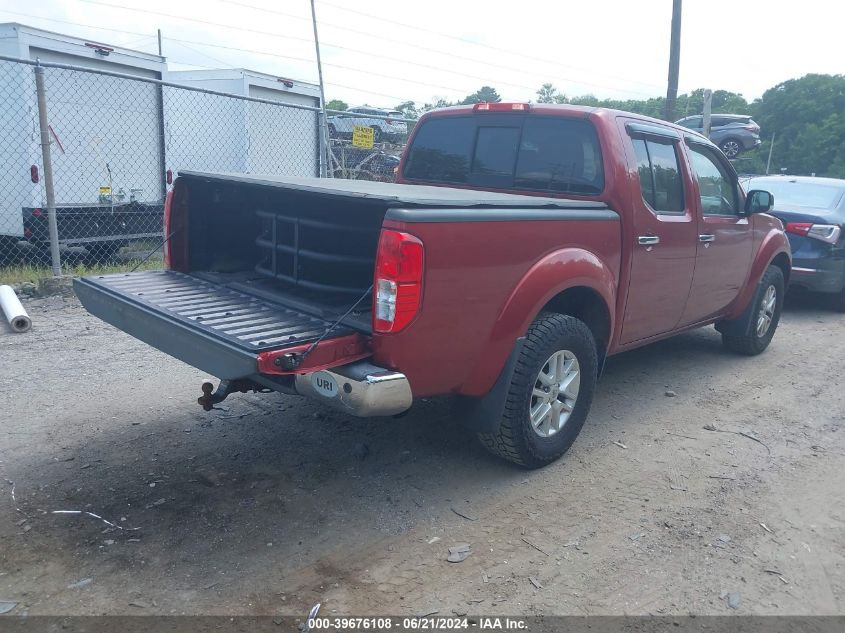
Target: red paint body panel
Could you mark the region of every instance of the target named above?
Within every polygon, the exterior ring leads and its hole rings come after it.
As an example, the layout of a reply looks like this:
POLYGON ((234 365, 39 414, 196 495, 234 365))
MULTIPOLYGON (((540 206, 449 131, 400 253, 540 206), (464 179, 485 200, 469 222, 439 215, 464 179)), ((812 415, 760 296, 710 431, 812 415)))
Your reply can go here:
POLYGON ((550 298, 568 287, 585 285, 593 288, 613 306, 618 282, 620 234, 620 222, 616 221, 563 221, 492 222, 389 224, 420 238, 425 246, 426 266, 422 305, 417 319, 401 333, 373 336, 373 363, 400 371, 408 376, 414 394, 418 396, 451 393, 481 395, 487 392, 498 376, 517 338, 523 335, 531 321, 550 298))
MULTIPOLYGON (((681 140, 676 149, 684 185, 684 212, 678 215, 654 213, 642 199, 635 155, 625 125, 629 121, 664 127, 686 134, 689 130, 664 122, 612 110, 532 104, 529 116, 563 116, 588 118, 597 129, 604 162, 605 188, 600 196, 565 195, 568 199, 602 200, 621 216, 617 226, 602 222, 516 223, 419 224, 394 226, 421 237, 427 253, 426 290, 418 321, 398 336, 373 338, 374 361, 409 375, 415 396, 440 393, 483 394, 492 386, 513 344, 552 296, 569 287, 584 286, 594 290, 606 301, 613 324, 607 354, 628 350, 700 325, 738 316, 745 309, 764 270, 779 253, 791 258, 788 242, 776 220, 764 215, 735 218, 710 218, 701 214, 698 185, 681 140), (640 235, 660 235, 660 246, 648 251, 637 242, 640 235), (699 247, 698 235, 706 231, 717 235, 718 246, 699 247)), ((423 115, 408 143, 409 149, 421 124, 429 117, 467 116, 472 106, 445 109, 423 115)), ((397 182, 437 185, 441 183, 404 179, 407 149, 398 169, 397 182)), ((493 189, 505 193, 533 194, 525 191, 493 189)))

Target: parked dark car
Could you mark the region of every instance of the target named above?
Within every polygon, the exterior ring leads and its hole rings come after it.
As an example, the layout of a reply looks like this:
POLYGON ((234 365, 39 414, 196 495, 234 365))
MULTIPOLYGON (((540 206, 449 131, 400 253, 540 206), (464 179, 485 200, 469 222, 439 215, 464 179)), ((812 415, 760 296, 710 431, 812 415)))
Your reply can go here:
POLYGON ((772 176, 753 178, 746 182, 746 190, 757 189, 767 190, 774 195, 774 209, 772 213, 783 222, 793 255, 791 285, 816 292, 831 293, 835 295, 834 303, 838 310, 845 311, 845 240, 842 235, 845 228, 845 180, 815 177, 772 176))
MULTIPOLYGON (((759 134, 761 128, 749 115, 713 114, 711 118, 710 140, 717 145, 730 160, 739 156, 742 152, 756 148, 761 142, 759 134)), ((675 123, 702 133, 703 127, 703 115, 698 115, 683 118, 675 123)))

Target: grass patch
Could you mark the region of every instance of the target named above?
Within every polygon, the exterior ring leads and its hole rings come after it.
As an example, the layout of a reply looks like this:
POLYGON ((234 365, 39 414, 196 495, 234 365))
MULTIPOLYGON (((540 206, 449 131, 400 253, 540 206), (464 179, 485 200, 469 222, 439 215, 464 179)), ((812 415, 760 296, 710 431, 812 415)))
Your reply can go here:
MULTIPOLYGON (((39 266, 31 264, 23 264, 7 267, 0 267, 0 285, 12 285, 23 282, 38 283, 41 278, 52 277, 52 269, 48 266, 39 266)), ((111 264, 77 264, 63 267, 63 274, 75 277, 92 275, 127 272, 133 269, 137 264, 139 260, 132 260, 124 262, 118 262, 111 264)), ((150 270, 161 269, 163 265, 161 259, 152 258, 139 266, 137 270, 150 270)))

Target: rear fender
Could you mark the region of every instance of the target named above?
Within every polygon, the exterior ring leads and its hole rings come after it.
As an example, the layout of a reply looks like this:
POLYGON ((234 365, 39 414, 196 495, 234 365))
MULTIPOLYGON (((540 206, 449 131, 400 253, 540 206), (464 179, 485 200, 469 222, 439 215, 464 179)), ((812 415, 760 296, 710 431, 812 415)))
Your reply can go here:
MULTIPOLYGON (((528 328, 545 306, 555 297, 568 289, 581 287, 593 290, 603 301, 607 310, 610 326, 608 339, 612 338, 615 325, 614 309, 617 279, 613 271, 593 253, 581 248, 566 248, 548 254, 536 263, 513 289, 498 316, 484 352, 461 389, 461 394, 471 396, 481 396, 489 392, 500 376, 517 340, 527 332, 528 328)), ((601 349, 598 354, 603 355, 607 349, 601 349)))

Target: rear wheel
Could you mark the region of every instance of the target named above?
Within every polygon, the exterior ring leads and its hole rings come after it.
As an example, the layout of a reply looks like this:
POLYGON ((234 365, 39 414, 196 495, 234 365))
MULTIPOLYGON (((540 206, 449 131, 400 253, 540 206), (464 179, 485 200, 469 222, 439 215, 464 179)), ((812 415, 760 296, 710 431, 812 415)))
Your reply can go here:
POLYGON ((752 316, 748 330, 744 335, 723 335, 723 343, 729 350, 746 355, 756 355, 764 351, 772 340, 780 319, 784 295, 784 278, 781 269, 776 266, 769 266, 758 286, 752 304, 752 316))
POLYGON ((730 138, 725 140, 720 144, 720 148, 728 159, 736 158, 741 153, 743 149, 741 142, 736 139, 730 138))
POLYGON ((515 367, 498 430, 493 433, 480 433, 479 438, 486 448, 496 455, 527 468, 539 468, 556 460, 568 450, 581 430, 590 408, 597 377, 597 353, 595 340, 586 324, 574 317, 544 312, 530 327, 515 367))

